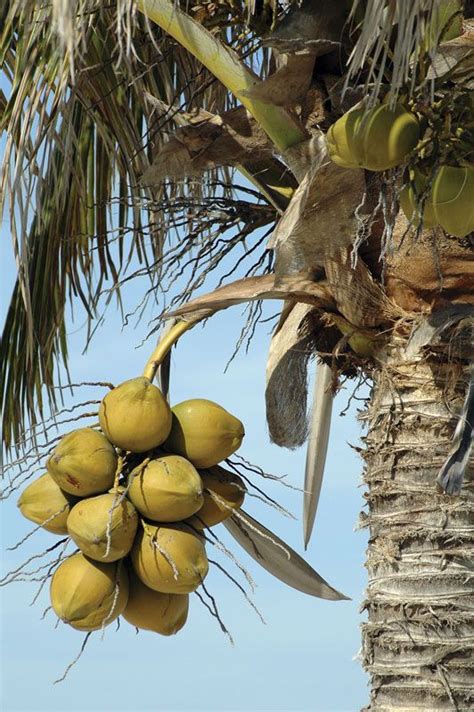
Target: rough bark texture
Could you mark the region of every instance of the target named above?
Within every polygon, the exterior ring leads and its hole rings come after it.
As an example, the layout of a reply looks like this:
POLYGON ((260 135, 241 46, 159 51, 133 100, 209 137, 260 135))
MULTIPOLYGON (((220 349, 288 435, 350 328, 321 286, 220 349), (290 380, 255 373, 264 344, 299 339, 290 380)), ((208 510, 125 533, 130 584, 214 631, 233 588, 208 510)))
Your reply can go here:
POLYGON ((438 354, 416 362, 407 362, 393 349, 384 368, 374 375, 374 392, 366 417, 368 428, 364 454, 368 512, 362 514, 362 523, 369 527, 370 535, 367 560, 368 584, 364 605, 369 617, 363 625, 363 663, 371 678, 372 696, 367 710, 373 712, 411 712, 417 710, 474 710, 474 491, 472 459, 461 496, 452 498, 436 489, 436 477, 448 453, 466 389, 467 365, 462 362, 455 363, 438 354))

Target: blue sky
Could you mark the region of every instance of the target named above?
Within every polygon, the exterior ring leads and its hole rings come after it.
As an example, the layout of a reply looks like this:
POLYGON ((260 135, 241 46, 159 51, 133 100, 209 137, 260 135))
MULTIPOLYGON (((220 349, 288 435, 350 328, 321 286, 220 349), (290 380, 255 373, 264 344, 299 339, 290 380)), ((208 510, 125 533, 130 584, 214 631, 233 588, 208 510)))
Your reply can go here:
MULTIPOLYGON (((81 660, 61 685, 52 684, 79 650, 83 635, 62 624, 56 629, 52 612, 40 621, 42 612, 49 605, 47 588, 33 607, 29 606, 37 585, 21 582, 1 589, 1 708, 4 712, 31 711, 156 710, 160 712, 275 711, 354 712, 367 702, 366 679, 356 658, 360 646, 359 612, 366 577, 363 565, 366 533, 354 530, 363 501, 360 485, 361 461, 347 443, 357 444, 359 431, 354 408, 340 418, 353 386, 349 383, 336 400, 326 474, 312 540, 305 555, 312 566, 339 590, 352 597, 352 601, 330 602, 306 596, 273 579, 247 556, 221 525, 215 531, 250 571, 258 587, 254 599, 267 622, 263 626, 240 592, 217 570, 212 568, 206 582, 236 643, 233 648, 197 597, 192 595, 189 621, 178 635, 170 639, 142 631, 138 636, 124 621, 118 631, 108 627, 103 641, 99 632, 93 635, 81 660)), ((224 370, 245 320, 242 307, 234 307, 184 336, 173 355, 171 403, 199 396, 217 401, 243 421, 247 432, 240 453, 267 471, 286 475, 289 483, 302 488, 305 450, 290 452, 271 445, 266 428, 264 406, 265 364, 270 338, 270 325, 260 325, 247 355, 242 350, 224 374, 224 370)), ((146 320, 155 314, 149 310, 142 325, 122 329, 122 320, 112 304, 87 353, 83 355, 85 332, 80 312, 75 323, 70 321, 70 372, 75 381, 107 380, 117 383, 141 373, 154 342, 138 347, 146 333, 146 320)), ((297 521, 286 519, 257 500, 248 497, 244 508, 302 553, 302 493, 264 482, 265 489, 298 517, 297 521)), ((13 497, 2 503, 2 568, 6 572, 56 540, 53 534, 39 532, 15 552, 5 551, 32 528, 19 514, 13 497)), ((15 270, 4 222, 0 261, 2 265, 1 309, 4 318, 15 270)), ((126 307, 134 307, 147 285, 133 281, 125 292, 126 307)), ((237 569, 214 549, 209 555, 228 567, 230 572, 244 583, 237 569)), ((104 395, 99 389, 76 390, 75 401, 104 395)), ((274 302, 265 306, 267 316, 276 313, 280 305, 274 302)))

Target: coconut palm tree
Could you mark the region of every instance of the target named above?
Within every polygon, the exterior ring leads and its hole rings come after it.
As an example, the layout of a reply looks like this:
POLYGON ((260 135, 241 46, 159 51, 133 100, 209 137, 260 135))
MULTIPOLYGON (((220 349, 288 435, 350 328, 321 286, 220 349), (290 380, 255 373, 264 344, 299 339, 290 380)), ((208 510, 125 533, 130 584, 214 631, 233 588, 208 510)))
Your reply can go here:
MULTIPOLYGON (((473 197, 473 4, 456 0, 361 0, 334 2, 174 2, 170 0, 119 0, 104 7, 94 0, 45 4, 12 0, 4 5, 1 56, 11 95, 0 94, 3 128, 8 132, 1 191, 8 201, 18 272, 1 346, 1 387, 4 409, 3 431, 6 448, 19 448, 25 426, 41 421, 44 400, 56 407, 56 365, 68 362, 64 317, 66 302, 80 298, 94 331, 106 282, 112 285, 105 298, 120 301, 120 288, 129 278, 149 278, 144 301, 192 265, 191 275, 178 303, 171 303, 156 325, 169 318, 171 325, 147 364, 146 373, 153 378, 158 368, 165 386, 168 349, 194 324, 238 303, 251 302, 250 325, 256 321, 261 299, 281 299, 282 311, 272 340, 267 367, 267 418, 272 441, 289 449, 308 441, 303 524, 306 544, 311 534, 323 475, 333 393, 341 378, 368 378, 372 384, 363 450, 367 511, 361 518, 370 533, 367 555, 368 580, 363 628, 363 663, 372 680, 370 710, 471 710, 474 705, 474 662, 473 493, 469 462, 474 421, 473 320, 474 308, 473 197), (232 283, 232 269, 217 291, 194 298, 206 275, 244 244, 248 277, 232 283), (307 423, 307 368, 313 358, 318 364, 312 415, 307 423), (131 259, 142 266, 127 272, 131 259)), ((229 529, 243 542, 242 530, 230 519, 229 529)))

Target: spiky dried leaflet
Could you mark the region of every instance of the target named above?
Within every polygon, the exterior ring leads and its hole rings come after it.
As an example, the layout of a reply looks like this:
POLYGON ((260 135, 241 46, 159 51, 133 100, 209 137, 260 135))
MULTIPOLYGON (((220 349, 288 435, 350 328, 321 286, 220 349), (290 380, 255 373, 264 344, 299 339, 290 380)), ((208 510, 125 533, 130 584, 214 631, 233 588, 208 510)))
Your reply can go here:
POLYGON ((131 552, 131 557, 134 569, 141 581, 151 589, 164 593, 189 593, 197 589, 208 573, 208 562, 203 539, 188 526, 179 524, 173 524, 157 526, 143 522, 142 527, 138 530, 134 545, 131 552))
POLYGON ((126 556, 132 547, 138 524, 138 514, 132 503, 124 495, 121 487, 108 493, 85 499, 77 503, 72 509, 67 520, 67 530, 72 539, 84 554, 91 558, 100 562, 114 562, 126 556))
POLYGON ((128 602, 122 614, 126 621, 140 629, 147 630, 166 636, 174 635, 183 628, 187 619, 189 607, 189 594, 172 594, 155 591, 145 585, 132 570, 129 571, 130 587, 128 602))
POLYGON ((123 450, 138 453, 146 452, 160 445, 168 437, 171 427, 171 414, 168 404, 160 391, 147 377, 137 377, 124 382, 108 393, 103 399, 99 409, 99 419, 101 427, 108 439, 115 445, 123 450))
POLYGON ((51 533, 60 534, 67 534, 67 519, 73 505, 77 502, 77 498, 63 491, 49 473, 45 473, 25 488, 18 500, 17 505, 24 517, 38 524, 51 533))
POLYGON ((203 503, 203 487, 201 479, 196 469, 188 460, 178 455, 164 455, 149 462, 145 467, 139 466, 131 474, 131 483, 128 490, 128 496, 141 514, 145 517, 154 521, 163 522, 176 522, 181 521, 191 516, 200 509, 203 503))
POLYGON ((121 562, 113 563, 100 563, 92 560, 81 553, 77 553, 66 560, 57 568, 51 581, 50 594, 52 607, 58 617, 76 629, 84 631, 91 631, 100 629, 104 625, 109 624, 121 615, 127 603, 129 591, 129 583, 128 576, 121 562))
POLYGON ((59 486, 67 493, 82 497, 105 492, 113 485, 117 464, 117 457, 114 447, 104 435, 97 431, 90 428, 82 428, 73 431, 63 437, 58 444, 47 462, 47 469, 49 473, 59 486))
POLYGON ((209 400, 203 399, 191 399, 175 405, 172 409, 173 417, 171 431, 168 438, 164 444, 166 450, 186 457, 195 467, 204 468, 214 466, 235 452, 240 446, 245 433, 243 423, 219 405, 209 400))

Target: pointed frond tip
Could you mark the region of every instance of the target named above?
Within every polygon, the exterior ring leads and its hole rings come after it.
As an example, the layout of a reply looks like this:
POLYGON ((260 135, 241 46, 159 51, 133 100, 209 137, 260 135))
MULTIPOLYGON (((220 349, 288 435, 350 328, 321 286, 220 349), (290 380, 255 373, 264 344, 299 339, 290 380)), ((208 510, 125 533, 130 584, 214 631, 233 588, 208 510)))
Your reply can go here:
POLYGON ((307 549, 313 528, 324 474, 330 431, 332 413, 333 395, 331 388, 332 384, 332 371, 328 365, 322 363, 317 365, 314 389, 310 430, 308 439, 305 469, 303 520, 304 545, 307 549))
POLYGON ((306 594, 328 600, 350 600, 349 598, 332 587, 301 557, 274 533, 252 517, 247 513, 239 509, 223 524, 234 538, 252 558, 271 574, 291 587, 306 594))

